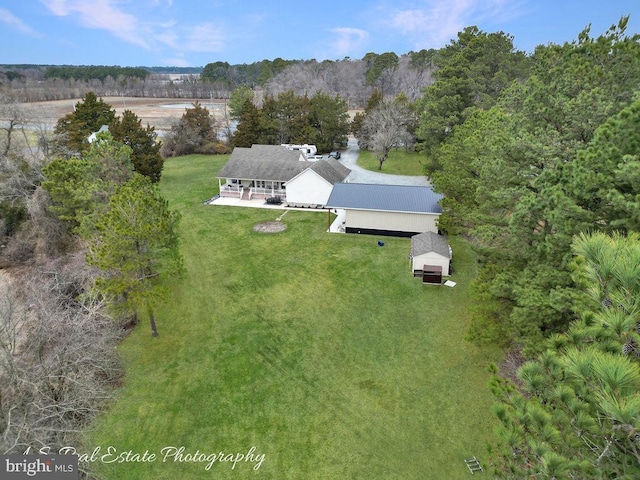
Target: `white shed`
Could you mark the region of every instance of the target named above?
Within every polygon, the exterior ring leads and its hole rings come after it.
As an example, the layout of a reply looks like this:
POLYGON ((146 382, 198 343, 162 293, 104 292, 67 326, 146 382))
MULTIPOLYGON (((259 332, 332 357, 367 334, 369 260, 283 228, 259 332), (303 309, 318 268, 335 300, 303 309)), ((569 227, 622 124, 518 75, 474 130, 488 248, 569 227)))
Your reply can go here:
POLYGON ((445 236, 430 232, 426 232, 411 237, 411 249, 409 257, 411 261, 412 272, 414 276, 422 276, 425 266, 432 266, 441 267, 443 276, 450 276, 450 264, 452 257, 452 251, 445 236))

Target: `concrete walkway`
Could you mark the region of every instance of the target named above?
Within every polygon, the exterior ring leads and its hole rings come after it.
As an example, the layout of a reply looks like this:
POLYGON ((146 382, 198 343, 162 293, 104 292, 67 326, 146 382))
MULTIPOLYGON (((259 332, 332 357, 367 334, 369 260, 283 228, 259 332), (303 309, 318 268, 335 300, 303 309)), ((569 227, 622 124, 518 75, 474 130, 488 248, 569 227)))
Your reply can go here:
POLYGON ((340 162, 353 171, 347 178, 348 183, 358 183, 399 185, 432 186, 425 176, 408 176, 389 174, 367 170, 357 165, 357 160, 360 151, 355 138, 350 137, 348 143, 347 149, 341 155, 340 162))

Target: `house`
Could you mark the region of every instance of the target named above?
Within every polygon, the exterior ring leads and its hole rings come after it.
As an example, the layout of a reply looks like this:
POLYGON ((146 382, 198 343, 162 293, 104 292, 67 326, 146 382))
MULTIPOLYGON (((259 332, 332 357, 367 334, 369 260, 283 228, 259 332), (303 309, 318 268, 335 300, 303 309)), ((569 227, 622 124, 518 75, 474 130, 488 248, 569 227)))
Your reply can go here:
POLYGON ((343 224, 340 229, 348 233, 354 233, 409 237, 419 233, 428 232, 438 233, 438 219, 442 211, 439 202, 443 196, 434 192, 431 187, 350 183, 336 183, 325 205, 326 208, 341 210, 339 218, 343 219, 343 224))
POLYGON ((334 184, 344 181, 352 171, 331 157, 327 160, 312 162, 310 167, 304 170, 286 183, 286 202, 289 206, 296 207, 301 207, 313 205, 325 205, 332 191, 334 184))
POLYGON ((91 133, 87 138, 88 143, 93 143, 97 138, 97 134, 105 132, 109 132, 109 127, 106 125, 102 125, 98 131, 91 133))
POLYGON ((451 272, 451 267, 452 251, 445 236, 432 232, 425 232, 411 237, 411 248, 409 256, 413 275, 422 277, 426 274, 436 275, 436 272, 440 272, 440 276, 449 276, 451 272))
POLYGON ((217 173, 221 197, 234 197, 248 200, 275 197, 280 197, 288 204, 300 206, 324 206, 329 195, 334 182, 343 181, 351 171, 332 159, 313 162, 307 161, 304 153, 298 150, 291 150, 275 145, 252 145, 251 149, 235 147, 226 165, 217 173))

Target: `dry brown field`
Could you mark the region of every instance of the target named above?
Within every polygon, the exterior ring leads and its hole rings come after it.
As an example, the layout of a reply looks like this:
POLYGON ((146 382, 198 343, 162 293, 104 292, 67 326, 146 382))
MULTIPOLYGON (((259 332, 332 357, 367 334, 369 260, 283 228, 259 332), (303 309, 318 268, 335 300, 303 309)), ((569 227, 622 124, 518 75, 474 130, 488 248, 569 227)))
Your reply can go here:
MULTIPOLYGON (((127 109, 135 113, 141 121, 143 126, 150 125, 154 127, 158 133, 169 130, 173 124, 180 119, 186 108, 190 107, 194 102, 198 101, 204 106, 218 119, 222 116, 225 100, 171 98, 120 97, 101 97, 108 104, 115 110, 117 115, 121 116, 124 110, 127 109)), ((25 105, 37 116, 37 122, 53 126, 61 118, 67 114, 73 112, 75 104, 83 100, 79 98, 73 99, 26 103, 25 105)))

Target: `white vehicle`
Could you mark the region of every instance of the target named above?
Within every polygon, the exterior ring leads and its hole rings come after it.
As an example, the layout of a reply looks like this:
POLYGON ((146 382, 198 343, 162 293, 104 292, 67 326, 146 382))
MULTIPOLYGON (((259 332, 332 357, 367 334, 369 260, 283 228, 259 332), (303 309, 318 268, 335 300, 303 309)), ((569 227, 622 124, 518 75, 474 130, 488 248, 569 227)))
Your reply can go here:
POLYGON ((312 156, 317 154, 317 149, 315 145, 303 144, 281 144, 281 146, 289 150, 295 150, 300 151, 306 155, 304 156, 312 156))

